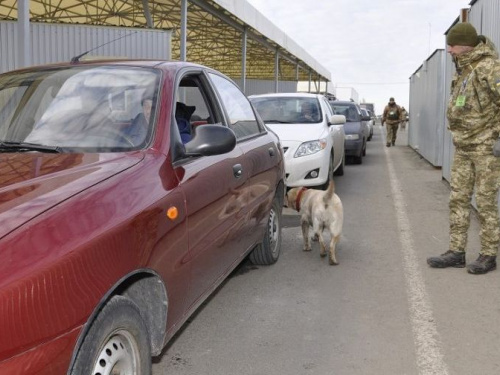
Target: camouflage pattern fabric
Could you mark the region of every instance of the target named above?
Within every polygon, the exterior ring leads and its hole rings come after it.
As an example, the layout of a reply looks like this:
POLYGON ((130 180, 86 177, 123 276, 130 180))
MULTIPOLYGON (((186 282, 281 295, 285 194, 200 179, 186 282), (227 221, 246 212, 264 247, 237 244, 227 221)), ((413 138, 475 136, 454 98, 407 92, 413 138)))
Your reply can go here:
POLYGON ((471 199, 475 186, 475 193, 480 225, 481 254, 488 255, 496 255, 500 238, 500 224, 497 205, 497 199, 498 185, 500 181, 500 159, 491 154, 486 154, 481 151, 463 151, 456 148, 451 174, 451 191, 449 204, 450 212, 450 249, 456 251, 465 251, 467 242, 467 233, 470 221, 471 199))
POLYGON ((391 143, 395 143, 397 135, 397 133, 398 127, 399 129, 398 123, 393 124, 391 123, 387 123, 386 128, 387 126, 387 135, 386 142, 388 143, 393 142, 391 143))
POLYGON ((401 108, 396 104, 392 105, 394 106, 388 105, 385 107, 383 112, 382 121, 387 124, 398 124, 402 119, 403 121, 401 108), (396 119, 390 118, 393 116, 389 115, 393 112, 394 112, 398 118, 396 119))
POLYGON ((475 188, 475 192, 480 224, 481 255, 496 255, 500 239, 500 225, 497 204, 500 174, 500 159, 493 156, 492 149, 499 135, 500 125, 500 62, 493 43, 483 36, 483 40, 471 51, 459 56, 455 62, 457 70, 453 78, 450 98, 447 111, 449 126, 456 149, 451 173, 450 216, 450 250, 465 251, 470 220, 471 198, 475 188))
POLYGON ((494 44, 487 38, 485 43, 482 42, 471 51, 458 57, 456 64, 457 69, 452 82, 452 91, 448 105, 447 114, 449 122, 448 126, 453 136, 453 142, 456 147, 460 147, 478 150, 480 149, 491 153, 493 145, 499 135, 500 125, 500 62, 494 44))

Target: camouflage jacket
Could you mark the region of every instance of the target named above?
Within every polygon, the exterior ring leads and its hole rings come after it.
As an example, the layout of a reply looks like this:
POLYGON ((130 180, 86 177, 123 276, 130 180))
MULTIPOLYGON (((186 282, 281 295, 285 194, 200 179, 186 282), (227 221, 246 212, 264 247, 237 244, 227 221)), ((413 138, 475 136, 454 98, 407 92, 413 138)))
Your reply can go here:
POLYGON ((482 37, 483 41, 471 51, 459 56, 455 62, 457 70, 453 78, 451 86, 451 93, 447 111, 448 127, 452 133, 454 145, 465 150, 472 150, 490 153, 495 142, 499 135, 500 125, 500 62, 494 45, 489 39, 482 37))
POLYGON ((394 106, 388 105, 384 108, 383 116, 382 117, 382 121, 390 125, 399 123, 399 122, 403 120, 401 107, 396 104, 392 105, 394 106), (397 119, 391 118, 391 113, 394 113, 394 116, 397 116, 397 119))

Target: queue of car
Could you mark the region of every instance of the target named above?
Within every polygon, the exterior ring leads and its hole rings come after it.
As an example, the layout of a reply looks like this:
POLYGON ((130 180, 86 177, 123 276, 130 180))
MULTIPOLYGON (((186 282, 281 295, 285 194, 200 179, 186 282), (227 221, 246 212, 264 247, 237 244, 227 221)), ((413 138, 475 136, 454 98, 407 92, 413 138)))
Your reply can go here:
POLYGON ((34 67, 0 75, 0 329, 0 374, 44 375, 125 374, 138 375, 151 373, 151 356, 158 355, 187 319, 245 257, 256 264, 268 265, 278 261, 281 247, 281 216, 285 190, 284 158, 278 137, 267 129, 247 98, 229 78, 204 66, 180 62, 120 60, 34 67))
POLYGON ((373 123, 368 112, 352 101, 345 101, 329 100, 324 95, 301 93, 282 93, 250 96, 250 100, 268 128, 275 132, 279 137, 284 148, 287 187, 305 186, 325 187, 334 175, 343 175, 345 170, 345 162, 347 157, 352 157, 356 164, 361 164, 366 152, 367 142, 373 137, 373 123))
POLYGON ((371 141, 371 140, 373 136, 374 126, 374 122, 373 117, 370 110, 363 108, 361 108, 362 115, 365 120, 369 130, 369 134, 367 140, 367 141, 371 141))
POLYGON ((287 187, 310 186, 326 186, 334 174, 340 176, 344 174, 345 164, 345 135, 344 131, 345 117, 341 115, 335 115, 330 104, 323 95, 300 93, 282 93, 250 96, 250 100, 267 126, 279 136, 284 150, 287 187))
POLYGON ((320 94, 277 94, 246 97, 232 80, 215 70, 186 62, 146 61, 107 61, 75 62, 35 67, 0 74, 0 311, 0 374, 150 374, 152 356, 157 356, 189 317, 246 256, 255 264, 270 265, 279 259, 281 248, 281 215, 287 186, 326 186, 333 175, 344 175, 346 157, 353 154, 359 164, 366 151, 365 117, 354 102, 332 102, 320 94))
POLYGON ((358 164, 362 164, 363 158, 366 154, 367 143, 370 134, 367 122, 370 119, 362 114, 360 106, 354 102, 350 101, 331 101, 331 105, 336 114, 344 115, 346 119, 345 128, 346 139, 345 148, 346 156, 352 156, 355 163, 358 164))

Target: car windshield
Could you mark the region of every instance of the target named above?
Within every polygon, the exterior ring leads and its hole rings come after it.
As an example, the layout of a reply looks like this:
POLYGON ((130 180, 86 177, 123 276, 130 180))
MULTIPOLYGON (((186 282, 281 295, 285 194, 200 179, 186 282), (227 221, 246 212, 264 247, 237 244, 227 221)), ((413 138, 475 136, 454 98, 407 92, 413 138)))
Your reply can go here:
POLYGON ((354 105, 345 104, 337 104, 333 103, 331 104, 332 108, 336 114, 343 115, 346 117, 346 122, 356 122, 360 121, 359 114, 354 105))
POLYGON ((259 97, 257 98, 251 98, 252 103, 265 123, 281 123, 292 124, 317 123, 322 121, 321 111, 319 106, 319 102, 316 98, 298 97, 259 97))
POLYGON ((8 73, 0 76, 0 147, 16 145, 32 145, 55 148, 64 152, 103 152, 124 151, 144 147, 150 138, 160 74, 150 69, 117 66, 95 67, 76 66, 74 67, 8 73))

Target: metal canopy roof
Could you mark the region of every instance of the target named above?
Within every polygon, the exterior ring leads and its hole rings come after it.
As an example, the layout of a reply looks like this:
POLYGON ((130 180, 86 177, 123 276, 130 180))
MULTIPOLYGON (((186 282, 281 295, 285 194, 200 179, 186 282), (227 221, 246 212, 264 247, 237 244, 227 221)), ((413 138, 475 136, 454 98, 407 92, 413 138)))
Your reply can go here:
MULTIPOLYGON (((247 57, 245 66, 247 79, 275 80, 276 51, 279 55, 279 80, 296 81, 320 80, 324 82, 331 80, 330 72, 321 65, 245 0, 189 0, 187 3, 186 60, 209 66, 218 70, 235 79, 241 78, 243 69, 242 59, 244 32, 247 36, 246 51, 247 57)), ((172 58, 180 60, 182 35, 181 14, 182 0, 52 0, 29 0, 30 22, 62 23, 163 29, 172 31, 172 58)), ((17 0, 2 0, 0 4, 0 20, 18 20, 17 0)))

